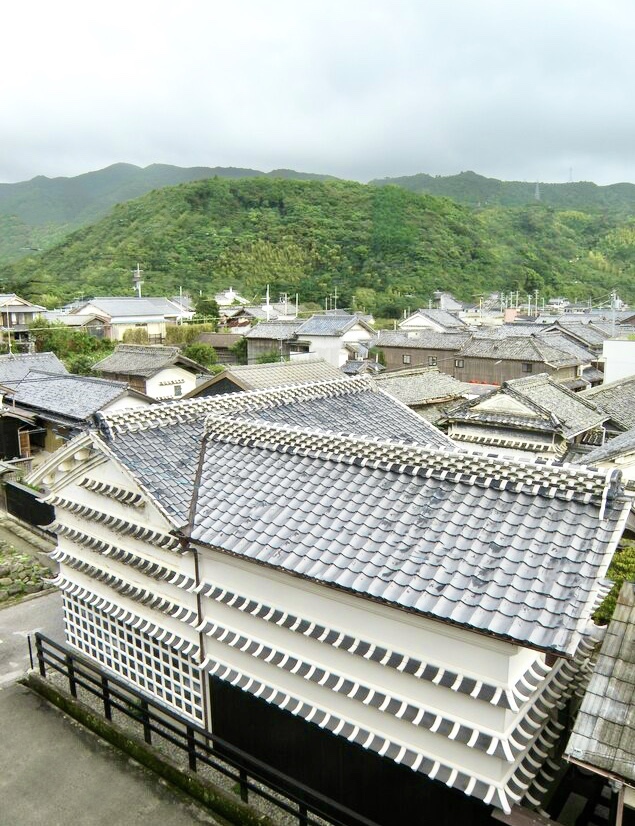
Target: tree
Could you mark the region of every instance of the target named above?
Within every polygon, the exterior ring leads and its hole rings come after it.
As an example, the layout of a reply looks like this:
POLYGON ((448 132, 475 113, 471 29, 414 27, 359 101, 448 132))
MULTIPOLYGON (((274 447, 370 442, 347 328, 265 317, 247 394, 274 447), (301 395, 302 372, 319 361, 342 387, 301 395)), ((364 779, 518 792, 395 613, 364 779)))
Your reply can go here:
POLYGON ((195 310, 196 316, 203 317, 206 321, 210 319, 218 320, 219 316, 219 308, 215 299, 210 297, 201 296, 195 303, 195 310))
POLYGON ((217 355, 215 349, 209 344, 199 342, 195 342, 185 347, 182 351, 184 356, 198 363, 207 368, 217 364, 217 355))
POLYGON ((248 346, 246 338, 243 337, 229 348, 236 357, 238 364, 242 365, 246 365, 248 360, 248 346))

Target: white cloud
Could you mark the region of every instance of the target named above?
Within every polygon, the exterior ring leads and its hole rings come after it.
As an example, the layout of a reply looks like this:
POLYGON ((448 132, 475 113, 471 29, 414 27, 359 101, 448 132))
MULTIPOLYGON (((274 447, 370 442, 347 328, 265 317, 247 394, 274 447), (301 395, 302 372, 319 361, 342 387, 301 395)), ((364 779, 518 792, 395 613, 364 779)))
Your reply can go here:
POLYGON ((0 180, 21 180, 38 174, 73 175, 115 162, 250 166, 265 169, 283 166, 362 179, 419 172, 446 174, 468 169, 503 178, 567 180, 569 173, 602 183, 635 178, 631 155, 635 126, 630 104, 635 68, 635 13, 629 0, 431 0, 268 0, 238 0, 116 1, 98 5, 62 0, 55 4, 36 0, 27 5, 13 4, 4 11, 4 44, 0 54, 2 130, 0 134, 0 180))

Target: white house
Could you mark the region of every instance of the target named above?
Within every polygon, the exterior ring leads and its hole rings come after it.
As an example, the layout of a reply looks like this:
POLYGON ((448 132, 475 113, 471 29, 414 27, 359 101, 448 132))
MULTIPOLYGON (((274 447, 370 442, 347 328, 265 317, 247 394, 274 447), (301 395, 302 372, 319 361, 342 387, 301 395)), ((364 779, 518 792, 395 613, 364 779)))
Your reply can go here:
POLYGON ((114 380, 126 381, 134 389, 156 400, 161 401, 184 396, 196 387, 197 376, 209 374, 206 368, 181 354, 179 347, 156 345, 129 345, 121 344, 116 347, 113 353, 96 363, 93 367, 94 372, 114 380))
POLYGON ((355 315, 335 312, 322 315, 315 315, 308 319, 296 329, 294 337, 298 351, 303 349, 337 367, 342 367, 350 356, 346 348, 349 344, 369 341, 375 334, 374 329, 363 319, 355 315))
POLYGON ((95 297, 71 311, 70 315, 90 315, 104 322, 107 337, 120 342, 127 330, 144 330, 148 335, 150 343, 161 343, 165 338, 167 325, 178 323, 192 319, 195 312, 166 298, 156 297, 95 297))
POLYGON ((260 759, 385 826, 406 822, 414 811, 426 811, 435 822, 490 823, 492 807, 509 812, 514 805, 537 806, 561 730, 557 715, 577 685, 600 631, 591 623, 592 612, 607 590, 603 578, 631 507, 619 474, 462 454, 438 430, 362 377, 173 403, 101 417, 99 431, 78 437, 29 478, 56 509, 57 551, 68 643, 116 674, 260 759))

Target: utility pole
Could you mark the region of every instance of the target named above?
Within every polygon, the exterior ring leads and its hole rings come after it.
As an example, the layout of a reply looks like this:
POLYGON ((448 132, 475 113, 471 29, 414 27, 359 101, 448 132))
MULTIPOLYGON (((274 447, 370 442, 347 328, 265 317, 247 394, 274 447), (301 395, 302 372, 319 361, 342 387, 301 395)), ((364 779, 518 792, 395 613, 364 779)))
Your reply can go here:
POLYGON ((143 282, 141 277, 143 272, 140 268, 140 266, 138 262, 136 268, 133 272, 133 288, 138 298, 141 298, 141 285, 143 282))

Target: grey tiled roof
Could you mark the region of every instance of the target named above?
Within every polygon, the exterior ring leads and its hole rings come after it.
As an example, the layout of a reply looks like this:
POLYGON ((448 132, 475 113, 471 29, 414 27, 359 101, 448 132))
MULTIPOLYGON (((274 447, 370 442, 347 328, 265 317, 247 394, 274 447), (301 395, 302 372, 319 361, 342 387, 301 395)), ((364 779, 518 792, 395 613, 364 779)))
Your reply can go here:
POLYGON ((532 646, 572 655, 600 596, 598 578, 603 578, 630 509, 630 500, 624 498, 618 471, 608 479, 599 472, 462 454, 307 431, 302 429, 211 416, 206 423, 208 438, 202 463, 191 532, 193 540, 318 582, 411 611, 532 646))
POLYGON ((593 352, 586 348, 581 344, 567 336, 563 332, 555 331, 551 333, 536 333, 536 336, 544 340, 549 344, 574 356, 584 364, 588 364, 596 360, 597 356, 593 352))
POLYGON ((635 376, 625 378, 582 391, 581 395, 605 411, 618 424, 627 429, 635 428, 635 376))
POLYGON ((157 315, 162 316, 173 316, 181 314, 183 310, 167 298, 159 297, 96 297, 86 302, 80 307, 91 306, 103 313, 112 317, 157 315))
POLYGON ((252 339, 260 339, 289 340, 295 337, 295 333, 302 324, 302 321, 274 321, 266 322, 261 322, 251 329, 245 334, 245 338, 252 339))
POLYGON ((346 332, 357 324, 361 323, 368 326, 360 317, 353 315, 334 313, 335 314, 315 315, 303 322, 297 331, 299 336, 305 335, 326 336, 339 336, 346 332))
POLYGON ((371 346, 382 347, 395 347, 413 349, 459 350, 470 337, 470 333, 449 333, 430 330, 419 330, 408 333, 400 331, 389 331, 381 330, 370 343, 371 346))
POLYGON ((455 329, 453 328, 466 329, 467 324, 455 315, 443 309, 430 309, 422 308, 413 313, 409 318, 420 316, 428 319, 432 322, 448 329, 455 329))
POLYGON ((230 375, 234 376, 249 389, 259 389, 299 384, 310 382, 341 378, 341 370, 322 359, 314 359, 230 367, 226 372, 230 375))
POLYGON ((484 401, 481 397, 452 407, 448 415, 449 420, 476 422, 504 425, 531 430, 548 430, 560 432, 565 438, 572 438, 576 435, 599 426, 609 417, 596 406, 552 379, 545 373, 507 381, 498 389, 489 394, 489 399, 500 399, 501 405, 499 410, 490 404, 487 410, 476 409, 484 401), (505 408, 505 397, 510 397, 517 400, 531 411, 527 416, 516 411, 511 412, 505 408))
POLYGON ((377 389, 369 378, 360 377, 268 390, 229 394, 153 405, 147 408, 101 416, 102 432, 115 453, 175 521, 185 524, 193 491, 194 475, 202 441, 205 417, 211 414, 238 415, 263 422, 284 423, 354 434, 369 435, 456 450, 455 446, 443 433, 387 394, 377 389))
POLYGON ((565 752, 570 758, 624 779, 632 786, 635 782, 635 584, 625 581, 620 592, 615 611, 602 645, 600 654, 585 695, 565 752))
POLYGON ((576 459, 576 463, 590 465, 597 463, 605 462, 628 453, 635 452, 635 427, 607 441, 604 445, 584 454, 576 459))
POLYGON ((0 384, 4 384, 9 381, 18 380, 25 377, 31 371, 45 372, 52 374, 68 374, 67 369, 54 353, 47 352, 43 353, 10 355, 9 354, 0 356, 0 384))
POLYGON ((196 372, 207 372, 204 367, 182 355, 178 347, 158 345, 138 345, 120 344, 115 348, 114 352, 94 365, 93 370, 97 372, 140 376, 148 378, 165 368, 176 364, 196 372))
POLYGON ((127 383, 70 374, 60 375, 33 372, 23 380, 3 382, 4 386, 10 388, 12 397, 18 405, 27 406, 43 413, 49 413, 80 422, 85 421, 107 405, 126 394, 128 387, 127 383))
POLYGON ((601 329, 587 322, 577 321, 566 320, 559 320, 555 326, 555 329, 559 329, 565 333, 575 337, 580 340, 589 347, 596 349, 601 346, 606 339, 610 337, 610 334, 601 329))
POLYGON ((407 405, 430 404, 436 401, 460 398, 470 392, 471 386, 439 371, 437 367, 425 368, 426 367, 388 372, 376 377, 375 380, 382 389, 399 399, 407 405))
POLYGON ((576 366, 582 363, 580 359, 558 348, 552 346, 544 340, 529 336, 510 337, 501 339, 487 337, 479 335, 473 336, 465 343, 460 352, 461 356, 476 358, 510 360, 541 363, 558 368, 570 366, 576 366))

